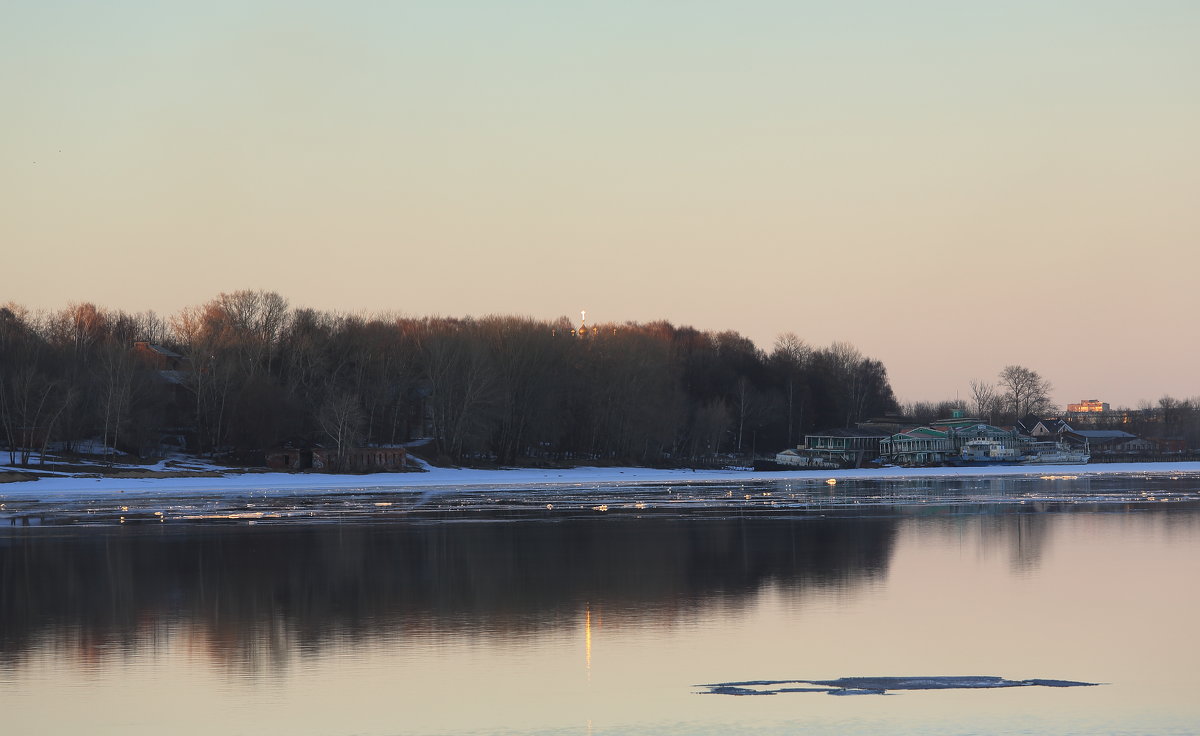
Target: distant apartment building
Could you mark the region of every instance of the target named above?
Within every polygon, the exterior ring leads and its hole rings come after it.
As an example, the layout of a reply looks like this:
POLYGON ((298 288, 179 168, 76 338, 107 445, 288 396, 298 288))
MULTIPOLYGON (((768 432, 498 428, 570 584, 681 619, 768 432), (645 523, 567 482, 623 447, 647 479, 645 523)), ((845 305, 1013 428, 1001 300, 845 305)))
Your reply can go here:
POLYGON ((1067 409, 1067 413, 1098 413, 1111 411, 1108 403, 1101 402, 1095 399, 1082 400, 1080 403, 1068 404, 1067 409))

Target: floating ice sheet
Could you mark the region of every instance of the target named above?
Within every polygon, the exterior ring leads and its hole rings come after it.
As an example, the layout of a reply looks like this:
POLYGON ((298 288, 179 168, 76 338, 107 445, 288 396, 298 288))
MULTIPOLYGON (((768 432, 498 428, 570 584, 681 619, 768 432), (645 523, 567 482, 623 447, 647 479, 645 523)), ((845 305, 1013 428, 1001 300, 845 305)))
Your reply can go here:
POLYGON ((1171 468, 1165 472, 1117 472, 1112 465, 1102 469, 1068 475, 1040 472, 988 474, 976 469, 964 474, 892 475, 891 468, 860 476, 843 475, 837 485, 826 485, 824 476, 778 473, 761 476, 749 474, 690 475, 672 470, 661 476, 645 469, 581 469, 554 472, 552 479, 516 471, 490 471, 468 481, 455 482, 456 474, 442 472, 349 476, 251 474, 234 478, 124 479, 53 479, 0 485, 0 527, 51 524, 83 524, 232 522, 247 523, 381 521, 397 520, 450 521, 560 520, 576 516, 652 515, 690 517, 754 514, 792 517, 828 514, 954 513, 956 509, 1053 511, 1063 507, 1102 506, 1110 508, 1200 504, 1200 472, 1171 468), (97 484, 86 492, 74 485, 97 484))
POLYGON ((1011 680, 994 676, 933 676, 929 677, 847 677, 831 680, 814 680, 750 681, 708 684, 695 686, 706 688, 699 693, 742 696, 805 692, 815 692, 838 696, 853 695, 887 694, 891 691, 909 690, 987 689, 1037 686, 1048 687, 1080 687, 1095 686, 1099 683, 1051 679, 1041 679, 1011 680), (794 687, 798 685, 810 687, 794 687))

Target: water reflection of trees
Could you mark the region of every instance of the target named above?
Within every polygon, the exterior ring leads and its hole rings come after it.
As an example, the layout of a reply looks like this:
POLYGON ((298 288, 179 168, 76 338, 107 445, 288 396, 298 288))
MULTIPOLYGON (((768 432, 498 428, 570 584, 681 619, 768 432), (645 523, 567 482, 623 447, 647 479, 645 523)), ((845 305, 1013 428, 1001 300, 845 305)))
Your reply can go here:
POLYGON ((0 539, 0 657, 10 663, 35 646, 49 646, 87 661, 103 652, 149 646, 176 635, 235 666, 250 658, 267 667, 287 653, 319 648, 333 639, 472 635, 521 636, 574 625, 585 605, 602 611, 611 624, 625 617, 668 620, 701 615, 713 606, 747 605, 753 593, 768 583, 800 596, 831 588, 849 590, 885 572, 895 537, 895 519, 809 520, 750 519, 689 521, 645 518, 551 523, 488 523, 306 527, 238 527, 193 529, 33 530, 0 539))
POLYGON ((1015 513, 1010 505, 991 507, 974 505, 964 509, 948 505, 934 509, 918 509, 911 513, 907 524, 916 526, 922 535, 932 535, 947 540, 957 539, 975 544, 984 552, 1007 550, 1010 567, 1015 571, 1029 571, 1039 566, 1052 537, 1053 515, 1035 507, 1024 508, 1015 513))
POLYGON ((1077 502, 1028 500, 1017 506, 999 503, 947 504, 935 506, 910 506, 903 509, 906 520, 901 524, 900 533, 911 532, 915 527, 922 536, 937 536, 944 540, 957 540, 975 544, 984 553, 1007 551, 1010 568, 1015 572, 1029 572, 1040 566, 1052 544, 1055 530, 1060 528, 1059 517, 1069 515, 1077 522, 1089 519, 1117 522, 1125 529, 1153 537, 1191 539, 1200 527, 1200 516, 1194 504, 1169 503, 1160 501, 1118 503, 1081 501, 1077 502))

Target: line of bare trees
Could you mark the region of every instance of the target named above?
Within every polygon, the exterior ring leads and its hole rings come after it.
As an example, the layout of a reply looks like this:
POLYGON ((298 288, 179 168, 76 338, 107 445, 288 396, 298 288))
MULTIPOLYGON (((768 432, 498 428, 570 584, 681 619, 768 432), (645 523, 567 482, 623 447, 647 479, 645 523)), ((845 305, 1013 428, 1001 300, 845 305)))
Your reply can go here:
POLYGON ((1052 384, 1035 370, 1017 365, 1009 365, 1001 370, 995 383, 977 379, 971 381, 969 397, 965 399, 944 400, 937 402, 913 402, 903 406, 903 413, 919 423, 928 423, 937 419, 949 418, 956 412, 983 419, 994 424, 1012 424, 1031 415, 1045 415, 1056 411, 1050 396, 1052 384))
MULTIPOLYGON (((1017 365, 1009 365, 1001 370, 995 383, 977 379, 970 381, 969 398, 928 402, 913 402, 902 406, 902 413, 920 423, 928 423, 937 419, 949 417, 957 410, 967 415, 981 418, 993 424, 1011 425, 1031 417, 1064 416, 1051 399, 1052 384, 1035 370, 1017 365)), ((1200 447, 1200 397, 1179 400, 1166 394, 1156 402, 1142 401, 1136 408, 1116 407, 1106 413, 1074 415, 1069 419, 1077 428, 1098 429, 1119 429, 1144 437, 1179 440, 1190 449, 1200 447)))
POLYGON ((1121 429, 1139 436, 1179 440, 1188 448, 1200 448, 1200 396, 1183 399, 1178 399, 1165 395, 1155 402, 1141 401, 1136 408, 1118 407, 1107 414, 1093 417, 1088 428, 1107 429, 1121 429))
POLYGON ((429 435, 438 457, 457 463, 545 460, 682 463, 731 454, 747 455, 797 444, 805 431, 851 423, 897 409, 884 366, 845 342, 815 349, 793 334, 783 335, 768 353, 734 331, 708 332, 662 322, 597 325, 581 339, 565 318, 550 321, 508 316, 457 319, 346 315, 293 307, 273 292, 241 291, 224 294, 165 320, 151 313, 131 314, 78 303, 52 313, 32 313, 16 305, 0 306, 0 424, 11 462, 28 462, 32 453, 89 438, 133 454, 153 454, 163 433, 185 436, 192 452, 253 454, 289 438, 347 448, 369 444, 394 444, 429 435), (180 356, 170 371, 130 348, 137 340, 159 345, 180 356))

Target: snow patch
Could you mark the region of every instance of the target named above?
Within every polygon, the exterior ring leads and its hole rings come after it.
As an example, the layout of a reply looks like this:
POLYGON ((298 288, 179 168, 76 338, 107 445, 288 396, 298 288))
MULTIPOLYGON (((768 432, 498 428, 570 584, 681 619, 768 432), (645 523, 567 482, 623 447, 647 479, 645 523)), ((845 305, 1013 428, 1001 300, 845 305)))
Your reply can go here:
MULTIPOLYGON (((1175 462, 1025 467, 1021 466, 949 468, 889 468, 825 471, 800 471, 670 470, 630 467, 583 467, 571 469, 538 469, 522 468, 485 470, 435 467, 422 463, 427 472, 347 475, 316 473, 230 473, 221 477, 156 478, 52 477, 0 485, 0 499, 36 498, 44 500, 76 498, 112 498, 132 495, 189 496, 204 494, 240 494, 255 491, 295 492, 350 491, 371 489, 416 490, 427 496, 437 495, 439 488, 448 489, 535 487, 541 489, 560 487, 566 490, 610 484, 783 481, 824 484, 828 481, 979 478, 1018 476, 1034 478, 1068 475, 1080 479, 1114 476, 1200 476, 1200 462, 1175 462)), ((181 463, 168 467, 165 462, 139 468, 163 470, 180 469, 181 463)), ((224 470, 189 459, 196 469, 224 470)), ((0 466, 0 471, 30 472, 21 468, 0 466)))

